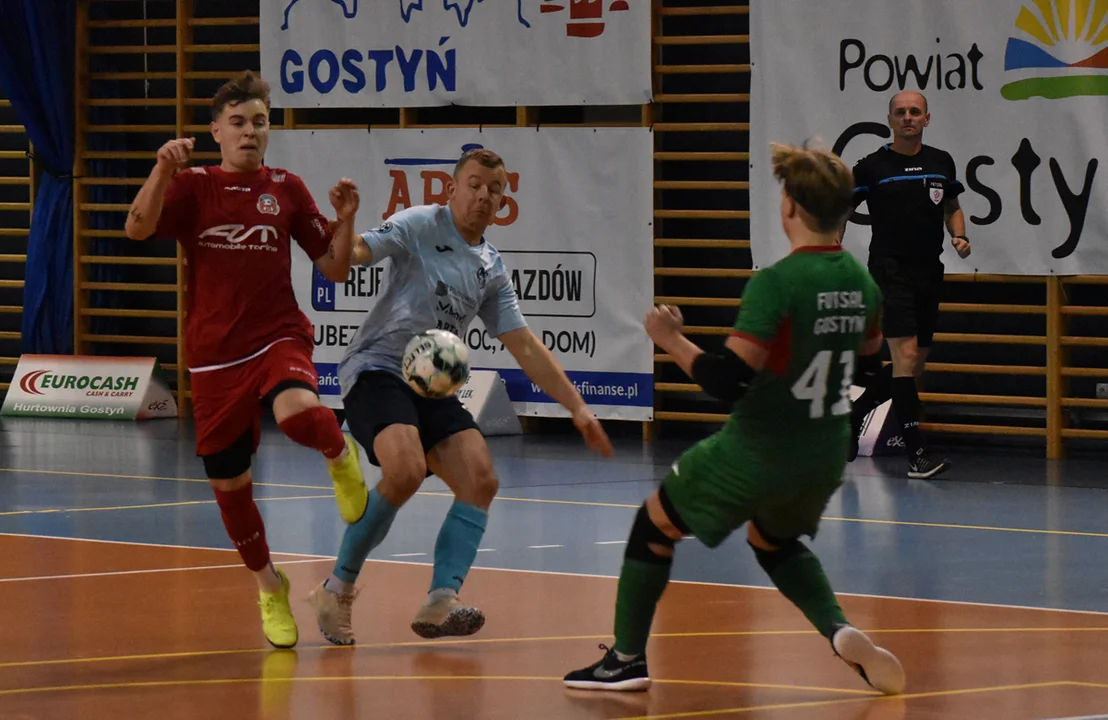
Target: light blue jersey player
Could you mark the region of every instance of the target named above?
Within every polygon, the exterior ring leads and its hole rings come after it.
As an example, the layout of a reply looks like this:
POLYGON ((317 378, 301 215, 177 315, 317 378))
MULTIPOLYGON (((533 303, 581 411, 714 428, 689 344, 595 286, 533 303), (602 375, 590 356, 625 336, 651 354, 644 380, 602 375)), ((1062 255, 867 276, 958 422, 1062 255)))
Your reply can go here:
POLYGON ((474 317, 481 317, 490 335, 498 339, 535 384, 570 411, 574 423, 592 449, 606 456, 612 454, 609 438, 551 353, 527 326, 499 254, 482 236, 505 202, 506 172, 500 156, 486 149, 468 150, 459 160, 447 188, 448 204, 417 207, 395 214, 384 225, 359 237, 352 252, 352 264, 369 265, 391 258, 388 288, 357 332, 338 369, 349 430, 383 473, 361 518, 347 527, 332 574, 309 594, 322 634, 334 644, 347 645, 355 643, 351 617, 356 581, 368 554, 384 539, 399 508, 416 492, 429 472, 438 475, 453 491, 456 498, 442 525, 434 550, 434 566, 429 595, 411 625, 416 633, 427 638, 475 633, 485 624, 483 612, 460 601, 458 593, 472 565, 485 530, 488 510, 498 490, 498 479, 485 442, 473 418, 457 398, 430 399, 417 395, 400 376, 401 353, 412 336, 432 328, 443 328, 462 336, 474 317))
POLYGON ((339 366, 339 377, 344 397, 350 392, 362 372, 372 370, 389 371, 401 378, 401 355, 408 341, 417 334, 431 328, 443 329, 463 337, 474 316, 480 316, 492 338, 526 326, 514 289, 497 250, 484 240, 472 246, 459 234, 450 206, 426 205, 400 211, 378 228, 360 235, 373 263, 389 257, 392 261, 384 295, 365 319, 348 347, 339 366))

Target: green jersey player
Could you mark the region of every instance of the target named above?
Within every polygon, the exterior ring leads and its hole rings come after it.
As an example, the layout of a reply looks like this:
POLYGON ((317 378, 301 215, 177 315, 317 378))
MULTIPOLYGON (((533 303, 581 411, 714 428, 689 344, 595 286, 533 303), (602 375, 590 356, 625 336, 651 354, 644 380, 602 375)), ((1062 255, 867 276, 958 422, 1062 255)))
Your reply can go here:
POLYGON ((816 556, 798 539, 803 535, 814 537, 825 505, 841 484, 850 436, 851 383, 865 384, 880 368, 880 292, 865 268, 841 247, 842 232, 852 207, 852 171, 836 156, 827 150, 773 146, 773 174, 783 182, 781 218, 793 252, 757 273, 746 286, 736 327, 720 353, 706 353, 684 337, 681 314, 672 306, 655 307, 646 318, 646 331, 707 393, 736 405, 721 430, 684 453, 658 491, 641 506, 630 532, 618 587, 614 644, 596 664, 565 676, 566 687, 596 690, 644 690, 650 686, 645 651, 655 608, 668 581, 676 541, 691 534, 713 549, 746 523, 748 540, 759 563, 779 589, 830 642, 835 652, 875 688, 890 695, 901 692, 906 681, 899 661, 847 622, 816 556))

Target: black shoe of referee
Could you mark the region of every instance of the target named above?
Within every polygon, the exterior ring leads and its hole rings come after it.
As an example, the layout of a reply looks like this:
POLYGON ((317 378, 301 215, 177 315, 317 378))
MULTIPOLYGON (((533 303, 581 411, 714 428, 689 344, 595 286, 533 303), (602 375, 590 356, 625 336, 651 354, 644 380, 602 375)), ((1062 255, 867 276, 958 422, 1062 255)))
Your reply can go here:
POLYGON ((935 476, 945 471, 949 466, 948 460, 936 461, 932 460, 924 450, 920 451, 909 457, 909 464, 908 477, 916 479, 927 479, 935 476))

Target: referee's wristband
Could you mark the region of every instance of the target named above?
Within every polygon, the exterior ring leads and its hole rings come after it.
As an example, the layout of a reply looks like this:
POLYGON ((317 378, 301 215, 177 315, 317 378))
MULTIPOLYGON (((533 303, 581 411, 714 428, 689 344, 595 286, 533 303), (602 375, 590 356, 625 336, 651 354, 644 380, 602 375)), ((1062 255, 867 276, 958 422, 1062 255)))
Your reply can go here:
POLYGON ((951 239, 962 239, 966 241, 966 242, 970 242, 967 236, 963 235, 956 235, 951 237, 953 238, 951 239))

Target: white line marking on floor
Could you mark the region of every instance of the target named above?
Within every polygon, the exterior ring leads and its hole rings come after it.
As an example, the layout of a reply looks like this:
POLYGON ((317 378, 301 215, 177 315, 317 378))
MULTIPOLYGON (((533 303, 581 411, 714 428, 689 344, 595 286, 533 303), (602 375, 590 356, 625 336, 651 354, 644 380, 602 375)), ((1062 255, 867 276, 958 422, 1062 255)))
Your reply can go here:
MULTIPOLYGON (((240 562, 235 564, 227 564, 200 566, 190 566, 170 568, 156 568, 121 571, 113 571, 35 576, 8 578, 0 578, 0 583, 6 583, 63 579, 72 579, 129 575, 200 570, 208 570, 230 568, 244 568, 240 562)), ((282 561, 276 564, 280 566, 305 563, 322 562, 323 558, 282 561)))
POLYGON ((477 550, 478 553, 489 552, 497 552, 497 550, 489 548, 481 548, 477 550))
POLYGON ((560 548, 565 547, 562 545, 533 545, 528 547, 528 549, 545 549, 560 548))
MULTIPOLYGON (((935 599, 836 591, 837 596, 892 600, 933 604, 946 604, 973 607, 986 607, 1108 617, 1108 611, 1085 610, 969 601, 935 599)), ((150 543, 131 541, 120 541, 8 532, 0 532, 0 537, 15 537, 165 548, 238 552, 234 549, 150 543)), ((620 576, 591 573, 488 567, 480 567, 473 570, 615 580, 620 576)), ((747 589, 779 592, 776 587, 769 585, 753 585, 736 583, 673 580, 669 582, 684 585, 747 589)), ((284 552, 271 549, 272 554, 335 562, 336 556, 284 552)), ((427 567, 431 563, 368 558, 366 562, 409 565, 427 567)), ((478 552, 496 552, 491 549, 479 549, 478 552)))
POLYGON ((422 557, 427 556, 427 553, 403 553, 401 554, 392 554, 391 557, 398 557, 396 558, 405 557, 422 557))
POLYGON ((594 544, 601 545, 615 545, 626 544, 627 540, 619 540, 615 541, 599 541, 594 544))
POLYGON ((1108 720, 1108 714, 1099 714, 1097 715, 1091 715, 1076 717, 1052 718, 1048 720, 1108 720))

